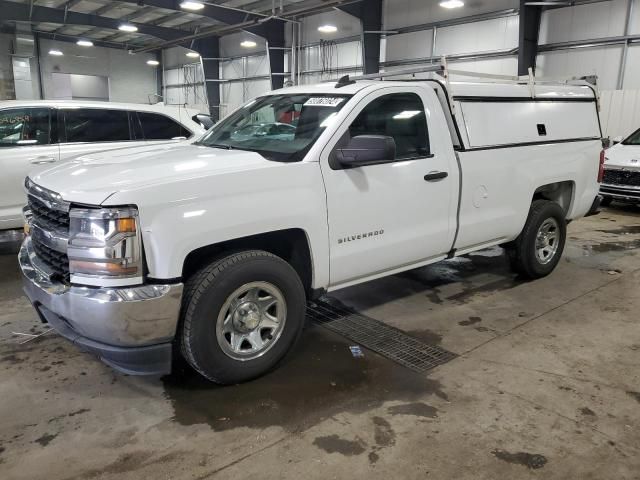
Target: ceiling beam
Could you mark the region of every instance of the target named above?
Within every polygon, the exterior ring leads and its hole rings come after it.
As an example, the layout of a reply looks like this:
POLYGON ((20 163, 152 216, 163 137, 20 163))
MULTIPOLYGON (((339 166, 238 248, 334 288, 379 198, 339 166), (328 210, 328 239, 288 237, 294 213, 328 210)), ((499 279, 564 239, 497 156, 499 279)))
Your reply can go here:
MULTIPOLYGON (((81 36, 70 36, 63 34, 55 34, 48 32, 34 30, 34 32, 39 38, 44 39, 59 41, 59 42, 76 43, 78 38, 84 38, 81 36)), ((111 42, 99 40, 92 40, 93 46, 99 47, 117 49, 129 49, 136 46, 131 43, 111 42)))
MULTIPOLYGON (((85 14, 42 6, 25 4, 21 4, 4 0, 0 0, 0 18, 5 21, 15 21, 37 23, 45 22, 50 23, 56 23, 66 25, 82 25, 114 30, 118 30, 118 26, 123 22, 119 19, 98 16, 93 14, 85 14)), ((137 23, 138 33, 149 35, 164 40, 174 40, 184 35, 184 31, 179 31, 170 28, 137 23)))

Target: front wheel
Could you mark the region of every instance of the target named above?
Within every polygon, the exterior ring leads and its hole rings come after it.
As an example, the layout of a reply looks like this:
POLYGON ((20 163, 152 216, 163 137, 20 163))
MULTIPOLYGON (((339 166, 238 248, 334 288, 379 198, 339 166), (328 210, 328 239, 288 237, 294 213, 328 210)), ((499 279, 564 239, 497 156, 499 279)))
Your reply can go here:
POLYGON ((267 252, 254 250, 242 252, 228 256, 210 264, 191 277, 186 283, 181 318, 180 346, 183 356, 192 367, 209 380, 222 384, 235 384, 258 377, 273 368, 291 349, 300 336, 304 322, 306 300, 303 286, 295 270, 284 260, 267 252))
POLYGON ((564 211, 557 203, 545 200, 537 200, 532 203, 529 214, 523 231, 507 250, 512 267, 517 272, 528 278, 534 279, 543 277, 551 273, 557 265, 561 257, 566 241, 566 223, 564 211))

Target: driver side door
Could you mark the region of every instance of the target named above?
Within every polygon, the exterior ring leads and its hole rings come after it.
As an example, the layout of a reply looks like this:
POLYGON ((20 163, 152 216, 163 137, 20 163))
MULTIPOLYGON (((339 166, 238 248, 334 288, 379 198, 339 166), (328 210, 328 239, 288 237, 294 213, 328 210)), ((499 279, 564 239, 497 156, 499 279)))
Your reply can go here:
POLYGON ((432 142, 429 135, 432 118, 430 110, 426 107, 426 90, 413 87, 389 87, 377 91, 363 98, 329 142, 321 156, 321 164, 327 195, 330 253, 330 290, 445 258, 452 244, 455 227, 453 216, 456 175, 447 176, 451 167, 449 153, 433 147, 440 142, 432 142), (336 150, 343 147, 352 138, 361 135, 380 135, 393 138, 396 146, 396 155, 380 164, 348 168, 337 160, 336 150), (443 175, 435 180, 431 178, 435 172, 443 175))

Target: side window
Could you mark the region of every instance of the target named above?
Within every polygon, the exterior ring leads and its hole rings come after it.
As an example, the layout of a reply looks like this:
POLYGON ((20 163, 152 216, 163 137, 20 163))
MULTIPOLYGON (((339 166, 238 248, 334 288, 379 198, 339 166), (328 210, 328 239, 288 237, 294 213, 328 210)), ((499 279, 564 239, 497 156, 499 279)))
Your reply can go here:
POLYGON ((430 152, 429 139, 425 111, 422 101, 418 95, 413 93, 404 93, 385 95, 369 103, 361 112, 348 129, 351 138, 360 135, 381 135, 393 137, 396 144, 396 159, 406 159, 427 156, 430 152))
POLYGON ((33 145, 42 145, 50 143, 50 110, 47 108, 20 108, 14 109, 0 110, 0 147, 11 147, 33 145))
POLYGON ((68 109, 64 110, 65 128, 66 142, 103 142, 126 141, 131 140, 129 125, 128 115, 126 111, 102 109, 81 109, 68 109))
POLYGON ((144 140, 144 135, 140 121, 138 117, 137 112, 133 111, 128 112, 132 135, 132 139, 139 140, 144 140))
POLYGON ((179 124, 170 118, 160 114, 145 112, 138 112, 138 116, 140 120, 145 138, 147 140, 157 140, 172 139, 178 137, 190 137, 191 133, 179 124))

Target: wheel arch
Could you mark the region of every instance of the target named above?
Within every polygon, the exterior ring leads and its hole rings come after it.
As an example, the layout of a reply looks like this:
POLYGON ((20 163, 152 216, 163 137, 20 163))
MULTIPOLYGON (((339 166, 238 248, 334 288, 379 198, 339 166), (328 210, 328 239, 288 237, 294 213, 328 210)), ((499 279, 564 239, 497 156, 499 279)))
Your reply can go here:
POLYGON ((312 253, 309 239, 307 234, 303 229, 291 228, 252 235, 203 246, 189 252, 185 258, 182 270, 182 279, 187 279, 205 265, 227 254, 245 250, 264 250, 283 259, 291 265, 298 274, 309 297, 312 292, 314 281, 314 272, 312 260, 312 253))
POLYGON ((531 202, 532 203, 536 200, 548 200, 558 204, 565 211, 565 217, 568 216, 574 201, 575 189, 575 181, 568 180, 564 181, 555 182, 539 186, 534 192, 531 202))

